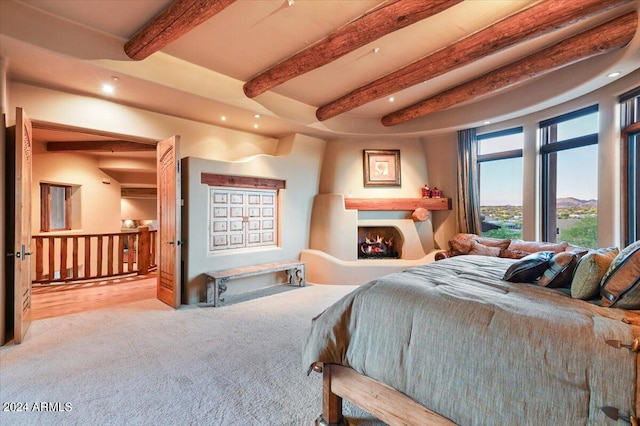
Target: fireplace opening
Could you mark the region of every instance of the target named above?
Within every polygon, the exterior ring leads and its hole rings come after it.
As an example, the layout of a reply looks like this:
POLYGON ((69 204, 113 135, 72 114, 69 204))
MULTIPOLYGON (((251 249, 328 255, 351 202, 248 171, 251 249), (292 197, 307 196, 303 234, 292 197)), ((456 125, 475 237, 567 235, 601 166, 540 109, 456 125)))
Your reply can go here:
POLYGON ((403 242, 402 234, 394 226, 378 226, 374 227, 358 227, 358 259, 396 259, 401 257, 401 253, 403 242))

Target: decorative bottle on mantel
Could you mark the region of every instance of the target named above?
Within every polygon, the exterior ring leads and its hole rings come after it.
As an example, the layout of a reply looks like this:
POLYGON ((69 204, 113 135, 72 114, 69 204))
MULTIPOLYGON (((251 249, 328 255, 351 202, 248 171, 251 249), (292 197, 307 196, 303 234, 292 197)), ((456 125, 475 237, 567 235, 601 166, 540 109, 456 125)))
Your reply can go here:
POLYGON ((434 198, 442 198, 443 196, 443 195, 442 191, 437 188, 438 187, 434 187, 433 191, 431 192, 431 196, 434 198))
POLYGON ((425 184, 421 189, 422 197, 425 198, 431 198, 431 191, 427 184, 425 184))

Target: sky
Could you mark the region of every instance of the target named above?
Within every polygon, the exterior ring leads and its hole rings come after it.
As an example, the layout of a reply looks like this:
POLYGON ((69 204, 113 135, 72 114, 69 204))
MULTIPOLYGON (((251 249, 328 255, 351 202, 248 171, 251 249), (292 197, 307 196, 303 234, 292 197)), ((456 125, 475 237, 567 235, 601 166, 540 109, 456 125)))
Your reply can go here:
MULTIPOLYGON (((571 197, 583 200, 597 199, 597 190, 598 178, 597 174, 598 150, 597 144, 584 147, 558 152, 558 181, 557 198, 571 197)), ((516 158, 482 163, 481 168, 480 195, 481 205, 522 205, 522 158, 516 158)), ((597 121, 597 112, 592 114, 558 124, 558 139, 562 140, 598 132, 597 121)), ((480 141, 480 154, 484 154, 522 148, 523 137, 521 133, 492 139, 487 139, 480 141)))

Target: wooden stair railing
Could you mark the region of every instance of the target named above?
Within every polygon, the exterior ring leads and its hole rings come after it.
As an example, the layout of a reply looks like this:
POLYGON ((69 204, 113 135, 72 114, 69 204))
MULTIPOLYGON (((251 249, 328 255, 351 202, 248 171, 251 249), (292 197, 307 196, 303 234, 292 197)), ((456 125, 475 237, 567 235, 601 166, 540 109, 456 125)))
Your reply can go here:
POLYGON ((141 227, 136 231, 100 234, 63 234, 37 235, 32 237, 35 247, 35 279, 31 282, 39 284, 78 282, 99 279, 108 279, 124 275, 145 274, 157 267, 156 254, 156 242, 157 230, 151 230, 147 227, 141 227))

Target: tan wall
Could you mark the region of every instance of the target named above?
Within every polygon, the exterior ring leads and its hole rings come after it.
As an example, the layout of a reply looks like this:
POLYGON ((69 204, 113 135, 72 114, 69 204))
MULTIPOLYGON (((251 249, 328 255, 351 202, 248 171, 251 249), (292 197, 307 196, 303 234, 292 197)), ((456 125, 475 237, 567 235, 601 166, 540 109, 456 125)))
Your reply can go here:
POLYGON ((155 198, 146 199, 142 198, 122 198, 120 201, 120 218, 123 220, 157 220, 157 199, 155 198))
MULTIPOLYGON (((444 134, 420 138, 370 138, 364 139, 350 138, 338 139, 328 142, 322 169, 322 175, 319 194, 334 193, 342 194, 346 197, 363 198, 421 198, 421 187, 427 183, 430 187, 437 187, 443 191, 445 197, 456 198, 456 170, 457 146, 455 133, 444 134), (363 183, 363 149, 399 149, 401 162, 401 187, 365 187, 363 183)), ((433 224, 436 247, 446 247, 446 242, 455 232, 455 210, 432 212, 431 217, 433 224)), ((407 218, 411 218, 411 212, 404 212, 407 218)))
MULTIPOLYGON (((100 233, 119 232, 121 227, 120 216, 120 183, 110 178, 110 184, 105 184, 101 181, 110 177, 98 169, 96 158, 87 155, 66 153, 48 153, 34 149, 32 178, 33 182, 32 195, 32 232, 34 236, 40 233, 40 204, 39 183, 44 182, 80 186, 80 193, 81 203, 79 215, 79 221, 72 222, 73 230, 85 233, 100 233)), ((78 212, 74 212, 76 218, 78 212)))
MULTIPOLYGON (((325 145, 325 141, 301 135, 292 135, 281 140, 274 155, 264 155, 253 157, 244 161, 232 162, 215 160, 217 153, 214 145, 209 148, 208 159, 189 157, 182 161, 182 188, 185 205, 182 211, 182 239, 186 241, 183 247, 185 302, 191 304, 206 300, 204 272, 274 261, 298 259, 301 251, 307 247, 312 203, 319 186, 320 171, 325 145), (248 250, 233 250, 208 253, 208 234, 209 200, 208 185, 199 183, 202 172, 211 173, 281 179, 286 181, 286 189, 280 191, 280 245, 274 248, 256 248, 248 250)), ((252 281, 258 282, 269 277, 253 277, 252 281)))
POLYGON ((454 132, 445 134, 425 137, 423 141, 424 150, 428 167, 428 181, 439 187, 447 197, 452 199, 452 211, 436 211, 432 212, 432 222, 434 237, 434 243, 437 248, 444 249, 448 249, 448 241, 457 231, 457 215, 456 211, 457 185, 457 133, 454 132))
POLYGON ((344 138, 333 140, 327 143, 322 170, 322 176, 319 193, 342 193, 345 197, 364 198, 417 198, 421 196, 421 188, 428 181, 427 164, 423 147, 419 138, 413 138, 401 139, 385 137, 364 139, 344 138), (363 149, 399 149, 401 164, 401 187, 365 187, 363 181, 363 149))
MULTIPOLYGON (((278 143, 277 139, 200 123, 121 105, 104 100, 50 90, 10 81, 9 94, 10 107, 21 106, 32 120, 42 121, 119 134, 147 138, 159 141, 178 134, 182 137, 181 157, 192 156, 205 157, 214 145, 218 153, 218 157, 225 160, 235 160, 253 155, 260 155, 266 153, 273 153, 278 143)), ((15 112, 10 109, 10 122, 15 122, 15 112)))

